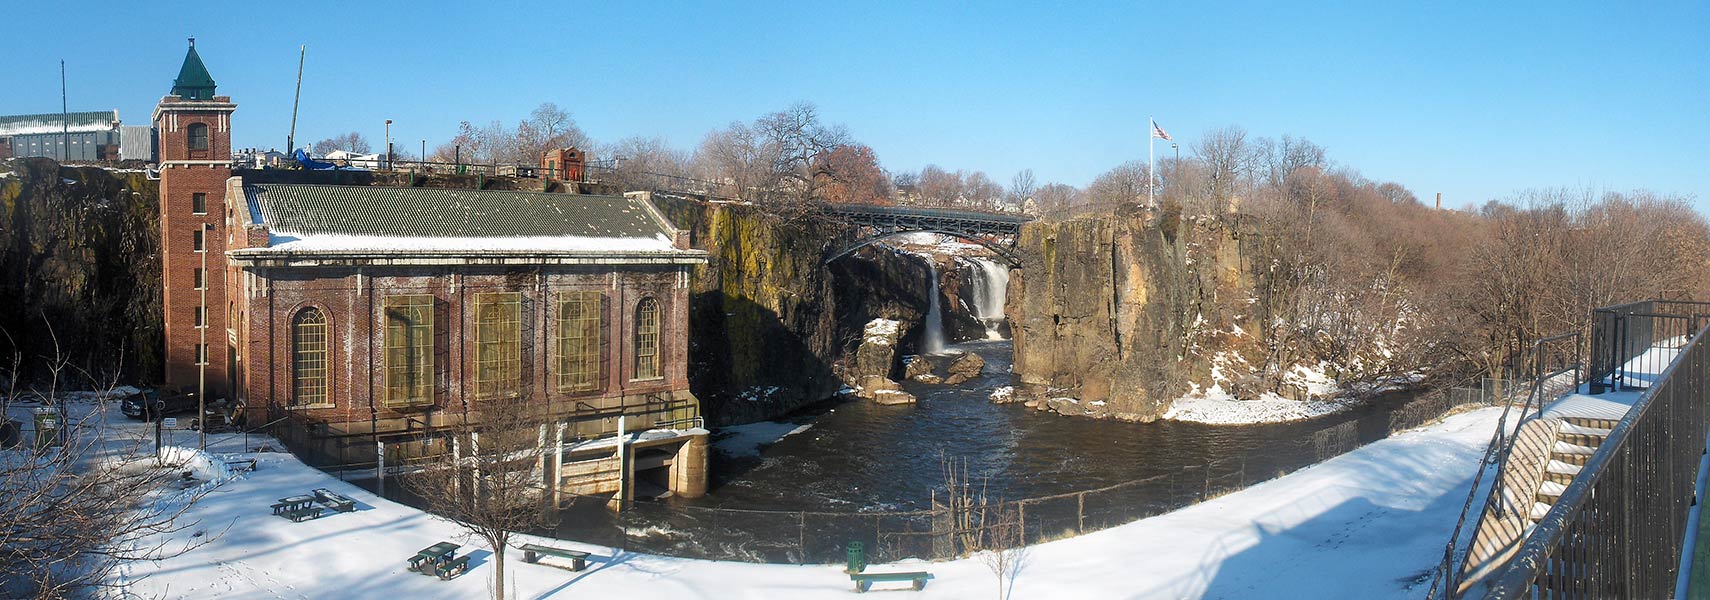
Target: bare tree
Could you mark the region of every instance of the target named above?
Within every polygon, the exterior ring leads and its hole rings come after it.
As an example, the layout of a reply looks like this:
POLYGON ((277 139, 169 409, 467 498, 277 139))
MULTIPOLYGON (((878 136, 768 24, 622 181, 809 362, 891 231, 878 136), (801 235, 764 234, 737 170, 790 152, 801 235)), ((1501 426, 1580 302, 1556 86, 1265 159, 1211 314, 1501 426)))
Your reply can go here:
POLYGON ((520 164, 537 164, 545 151, 556 148, 571 147, 589 149, 591 142, 577 125, 569 112, 562 109, 552 102, 544 102, 532 111, 529 117, 518 124, 515 135, 515 142, 508 160, 520 164))
POLYGON ((1227 198, 1234 194, 1239 180, 1247 172, 1251 159, 1246 139, 1247 133, 1242 127, 1230 126, 1205 133, 1192 147, 1193 153, 1208 169, 1210 177, 1210 192, 1214 198, 1227 198))
POLYGON ((527 395, 481 400, 472 414, 447 429, 430 434, 423 444, 439 452, 424 463, 420 472, 403 478, 406 488, 423 500, 427 509, 437 517, 463 528, 468 535, 481 539, 492 549, 494 562, 493 597, 498 600, 505 598, 505 557, 509 542, 514 533, 553 525, 557 517, 547 504, 539 468, 546 455, 544 433, 549 420, 539 413, 540 407, 527 401, 527 395))
POLYGON ((996 577, 998 590, 997 600, 1006 600, 1011 596, 1014 582, 1024 567, 1030 549, 1026 546, 1019 509, 1011 504, 988 505, 987 543, 988 548, 978 555, 979 559, 996 577))
POLYGON ((1106 208, 1110 208, 1123 204, 1143 201, 1146 196, 1147 164, 1141 161, 1128 161, 1096 177, 1086 190, 1085 196, 1087 203, 1106 208))
MULTIPOLYGON (((108 399, 115 397, 116 377, 91 374, 71 366, 61 352, 43 358, 42 368, 49 372, 49 388, 34 395, 43 408, 51 408, 60 436, 52 443, 38 437, 35 443, 0 450, 0 586, 10 598, 57 598, 105 595, 119 591, 113 577, 124 563, 161 560, 182 554, 219 536, 197 535, 192 542, 172 541, 173 535, 200 526, 184 513, 213 488, 208 485, 181 491, 167 485, 181 480, 182 465, 162 463, 141 441, 122 439, 108 424, 108 399), (61 388, 63 377, 78 374, 96 391, 72 395, 61 388)), ((14 359, 2 405, 20 409, 28 402, 15 383, 23 377, 21 357, 14 359)))
POLYGON ((1033 199, 1038 190, 1038 185, 1032 169, 1024 169, 1012 177, 1007 193, 1007 203, 1018 210, 1026 202, 1033 199))
POLYGON ((371 146, 367 139, 360 133, 352 131, 315 142, 311 147, 313 153, 322 156, 331 151, 340 150, 355 153, 371 153, 371 146))

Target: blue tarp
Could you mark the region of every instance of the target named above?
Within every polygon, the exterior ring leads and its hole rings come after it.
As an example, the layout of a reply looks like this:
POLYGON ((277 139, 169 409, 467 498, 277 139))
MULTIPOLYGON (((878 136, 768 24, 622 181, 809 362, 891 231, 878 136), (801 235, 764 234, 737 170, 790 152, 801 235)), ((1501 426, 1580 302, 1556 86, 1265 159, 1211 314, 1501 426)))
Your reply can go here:
POLYGON ((352 167, 339 167, 332 163, 314 160, 302 149, 296 149, 293 154, 293 158, 306 170, 335 170, 358 171, 364 171, 366 170, 352 167))

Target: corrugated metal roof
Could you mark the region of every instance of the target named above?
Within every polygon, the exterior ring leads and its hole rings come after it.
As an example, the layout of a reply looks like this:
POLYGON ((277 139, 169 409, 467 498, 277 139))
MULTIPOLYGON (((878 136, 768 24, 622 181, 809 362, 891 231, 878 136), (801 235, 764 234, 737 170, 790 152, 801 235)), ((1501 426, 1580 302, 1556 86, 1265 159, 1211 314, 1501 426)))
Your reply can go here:
POLYGON ((69 124, 69 132, 87 132, 111 130, 119 120, 115 109, 106 111, 74 112, 64 115, 60 113, 0 116, 0 135, 23 135, 53 133, 59 133, 69 124))
POLYGON ((617 238, 655 238, 672 233, 653 218, 641 200, 626 197, 456 189, 290 184, 248 184, 244 190, 253 215, 275 232, 288 232, 300 235, 329 235, 472 238, 554 236, 617 238))

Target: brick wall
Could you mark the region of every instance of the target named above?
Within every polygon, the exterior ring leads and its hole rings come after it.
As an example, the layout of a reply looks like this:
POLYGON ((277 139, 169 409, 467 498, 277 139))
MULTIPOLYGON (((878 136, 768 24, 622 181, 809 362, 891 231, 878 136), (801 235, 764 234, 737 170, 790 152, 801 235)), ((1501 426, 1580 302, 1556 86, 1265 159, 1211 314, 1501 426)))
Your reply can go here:
POLYGON ((161 163, 160 195, 165 337, 165 383, 170 388, 195 388, 200 372, 195 352, 205 333, 209 359, 205 377, 210 399, 227 396, 228 350, 226 281, 225 186, 230 174, 230 116, 235 107, 224 96, 207 103, 184 102, 170 96, 164 99, 156 113, 161 163), (196 270, 202 268, 204 257, 207 312, 203 329, 196 326, 197 309, 202 306, 202 291, 195 286, 196 270), (208 128, 208 149, 192 150, 189 146, 191 129, 198 125, 208 128), (195 249, 196 230, 206 227, 204 242, 205 255, 195 249), (196 195, 203 194, 203 211, 196 211, 196 195))
POLYGON ((659 409, 658 399, 688 399, 686 271, 678 267, 500 267, 472 265, 404 268, 304 267, 262 269, 246 302, 244 387, 251 410, 266 407, 270 420, 290 414, 332 424, 329 433, 366 433, 373 422, 382 433, 418 429, 479 409, 473 372, 473 305, 476 293, 519 292, 522 298, 522 380, 525 393, 545 410, 574 422, 569 434, 590 437, 614 430, 616 414, 651 414, 659 409), (388 295, 427 294, 435 296, 435 393, 431 407, 394 407, 385 403, 383 301, 388 295), (559 392, 556 383, 556 298, 564 291, 600 291, 604 297, 602 390, 576 393, 559 392), (309 306, 321 310, 329 322, 329 405, 286 409, 293 401, 293 317, 309 306), (632 381, 635 310, 642 297, 653 297, 661 303, 661 379, 632 381))

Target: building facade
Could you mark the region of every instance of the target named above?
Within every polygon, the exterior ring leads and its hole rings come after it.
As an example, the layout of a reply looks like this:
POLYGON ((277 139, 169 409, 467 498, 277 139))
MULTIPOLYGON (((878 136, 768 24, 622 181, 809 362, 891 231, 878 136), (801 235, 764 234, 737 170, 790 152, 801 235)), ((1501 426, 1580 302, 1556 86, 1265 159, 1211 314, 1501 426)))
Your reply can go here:
POLYGON ((231 399, 251 425, 265 423, 300 456, 324 466, 375 465, 432 452, 434 435, 460 423, 479 423, 485 405, 519 406, 557 423, 559 455, 549 473, 573 493, 613 493, 603 466, 567 467, 566 462, 610 463, 626 484, 634 469, 668 469, 667 489, 683 496, 705 493, 706 433, 687 380, 689 274, 706 257, 652 205, 647 195, 603 196, 486 190, 282 183, 290 174, 231 171, 230 125, 235 103, 217 94, 192 46, 176 87, 154 113, 160 141, 168 386, 204 386, 208 397, 231 399), (655 430, 645 443, 668 458, 641 465, 595 442, 620 430, 655 430))
POLYGON ((104 111, 26 115, 0 116, 0 158, 48 157, 63 162, 116 160, 120 158, 121 139, 120 134, 121 124, 116 110, 104 111))

